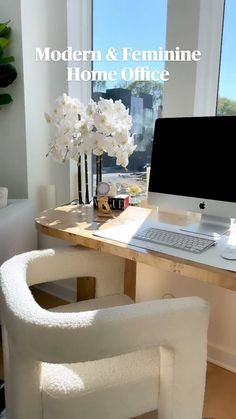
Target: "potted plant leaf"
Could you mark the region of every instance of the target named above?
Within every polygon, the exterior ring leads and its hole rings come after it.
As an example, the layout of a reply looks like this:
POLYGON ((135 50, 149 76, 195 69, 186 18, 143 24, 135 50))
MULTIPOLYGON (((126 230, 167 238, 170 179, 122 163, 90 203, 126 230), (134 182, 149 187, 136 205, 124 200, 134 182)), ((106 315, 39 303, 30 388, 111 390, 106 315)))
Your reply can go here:
MULTIPOLYGON (((12 56, 8 56, 5 54, 5 50, 10 43, 11 29, 8 25, 10 21, 4 23, 0 23, 0 88, 4 89, 10 85, 17 77, 17 72, 15 68, 12 64, 16 59, 12 56)), ((0 107, 8 104, 12 102, 13 100, 10 94, 4 92, 0 94, 0 107)))

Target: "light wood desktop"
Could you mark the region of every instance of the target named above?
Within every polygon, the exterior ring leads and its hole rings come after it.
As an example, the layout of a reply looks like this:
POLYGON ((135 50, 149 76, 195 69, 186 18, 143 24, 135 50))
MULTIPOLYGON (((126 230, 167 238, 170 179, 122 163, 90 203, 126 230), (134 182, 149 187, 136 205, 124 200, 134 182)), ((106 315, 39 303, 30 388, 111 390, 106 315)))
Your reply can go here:
POLYGON ((101 223, 96 222, 96 211, 90 206, 79 207, 70 205, 47 210, 39 214, 36 223, 37 228, 40 233, 67 241, 77 245, 81 245, 93 249, 119 256, 125 258, 126 262, 124 282, 124 292, 135 300, 136 290, 136 263, 143 263, 167 271, 175 273, 232 290, 236 290, 236 273, 229 270, 218 268, 197 262, 174 256, 168 255, 168 246, 165 253, 155 252, 131 245, 116 241, 96 236, 93 234, 99 229, 106 229, 114 225, 121 226, 137 220, 143 221, 152 218, 154 213, 156 219, 160 222, 171 224, 184 225, 196 221, 199 215, 186 213, 172 214, 161 212, 153 211, 147 208, 131 207, 122 212, 118 211, 113 211, 115 218, 101 223))

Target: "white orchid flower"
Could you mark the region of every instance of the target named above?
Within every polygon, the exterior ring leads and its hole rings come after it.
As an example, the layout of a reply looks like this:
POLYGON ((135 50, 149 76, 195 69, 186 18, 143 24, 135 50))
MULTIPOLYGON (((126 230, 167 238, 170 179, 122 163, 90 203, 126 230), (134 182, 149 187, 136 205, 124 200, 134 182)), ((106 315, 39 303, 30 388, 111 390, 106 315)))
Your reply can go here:
POLYGON ((64 93, 56 99, 54 107, 51 114, 45 113, 45 117, 48 123, 50 123, 54 129, 54 140, 49 144, 49 153, 55 160, 63 162, 70 159, 78 161, 80 155, 93 153, 98 156, 106 153, 112 157, 116 157, 116 163, 127 168, 129 156, 135 151, 134 138, 130 136, 130 131, 132 124, 132 119, 121 100, 115 101, 102 98, 96 104, 93 100, 86 106, 76 98, 72 98, 64 93))
POLYGON ((129 161, 128 158, 128 154, 124 151, 121 149, 119 149, 116 155, 117 158, 116 163, 118 165, 120 165, 125 168, 127 167, 129 161))

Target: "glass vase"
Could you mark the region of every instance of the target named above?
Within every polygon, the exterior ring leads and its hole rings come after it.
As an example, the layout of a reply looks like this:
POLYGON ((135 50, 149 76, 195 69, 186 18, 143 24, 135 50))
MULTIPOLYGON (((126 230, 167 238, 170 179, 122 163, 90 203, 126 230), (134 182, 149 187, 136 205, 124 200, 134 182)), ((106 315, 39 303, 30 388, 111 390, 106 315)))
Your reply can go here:
POLYGON ((82 156, 80 155, 78 159, 77 165, 78 169, 78 203, 79 205, 88 204, 90 203, 89 195, 88 174, 88 157, 86 153, 82 162, 82 156), (82 171, 84 171, 84 176, 82 176, 82 171))
POLYGON ((96 195, 97 193, 97 187, 100 182, 102 182, 102 155, 98 155, 100 156, 96 156, 96 195))

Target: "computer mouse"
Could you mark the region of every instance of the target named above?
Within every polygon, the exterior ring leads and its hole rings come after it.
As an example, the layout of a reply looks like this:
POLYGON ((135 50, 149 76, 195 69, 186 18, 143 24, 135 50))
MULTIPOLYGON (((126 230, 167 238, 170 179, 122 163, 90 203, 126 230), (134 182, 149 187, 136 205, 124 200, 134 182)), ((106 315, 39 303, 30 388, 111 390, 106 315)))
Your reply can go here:
POLYGON ((221 252, 221 257, 222 257, 229 260, 236 260, 236 245, 227 245, 224 249, 222 253, 221 252))

